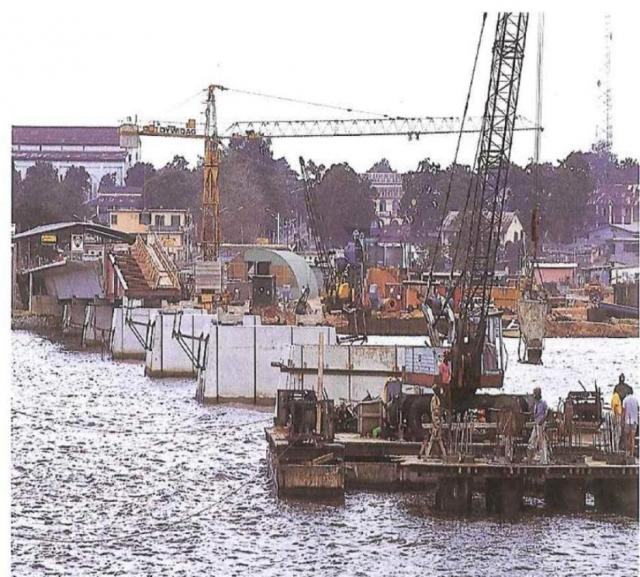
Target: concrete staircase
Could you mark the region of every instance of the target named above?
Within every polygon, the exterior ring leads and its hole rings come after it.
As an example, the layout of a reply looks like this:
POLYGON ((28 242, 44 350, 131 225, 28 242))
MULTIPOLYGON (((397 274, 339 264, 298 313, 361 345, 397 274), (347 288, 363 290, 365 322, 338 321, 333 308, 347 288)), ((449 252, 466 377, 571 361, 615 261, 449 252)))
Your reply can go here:
POLYGON ((135 297, 148 292, 151 288, 147 282, 140 266, 137 261, 131 253, 123 253, 115 255, 115 264, 119 269, 127 285, 127 291, 130 297, 135 297))
POLYGON ((159 242, 155 237, 149 239, 147 245, 139 235, 127 253, 114 254, 114 263, 126 285, 125 292, 129 298, 164 298, 172 300, 181 297, 181 288, 176 267, 172 262, 159 242))

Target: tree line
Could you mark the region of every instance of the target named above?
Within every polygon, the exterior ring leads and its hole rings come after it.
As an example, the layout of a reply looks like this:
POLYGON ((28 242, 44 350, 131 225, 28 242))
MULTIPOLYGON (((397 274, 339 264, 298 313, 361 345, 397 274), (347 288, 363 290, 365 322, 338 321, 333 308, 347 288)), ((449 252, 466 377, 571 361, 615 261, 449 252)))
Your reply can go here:
MULTIPOLYGON (((538 212, 540 239, 543 243, 571 243, 589 227, 592 209, 588 204, 595 190, 606 184, 630 184, 638 182, 638 161, 630 158, 620 160, 603 147, 596 147, 588 152, 573 152, 556 163, 529 164, 523 167, 512 163, 509 170, 505 210, 518 213, 526 233, 530 233, 532 215, 535 207, 538 212)), ((425 158, 416 170, 403 175, 404 196, 401 203, 402 211, 412 222, 412 232, 417 242, 425 242, 437 231, 445 211, 462 211, 473 179, 471 167, 462 165, 444 167, 425 158)))
MULTIPOLYGON (((232 139, 223 152, 219 180, 221 204, 222 235, 225 242, 253 242, 260 237, 275 238, 278 217, 282 231, 290 222, 297 231, 305 229, 307 219, 304 198, 304 183, 285 158, 274 158, 269 139, 232 139)), ((537 206, 541 221, 542 240, 548 242, 571 242, 588 225, 588 201, 594 190, 603 184, 628 180, 630 171, 637 173, 637 160, 628 159, 620 160, 601 146, 588 152, 574 152, 556 163, 521 166, 511 164, 505 210, 517 211, 528 233, 531 212, 537 206)), ((89 175, 82 167, 71 167, 62 178, 50 164, 37 163, 27 170, 24 179, 14 168, 12 187, 12 217, 19 230, 51 222, 92 218, 91 210, 86 201, 91 190, 89 175)), ((308 161, 306 167, 327 245, 340 246, 350 240, 354 228, 366 232, 375 216, 374 192, 367 179, 356 173, 346 162, 327 167, 308 161)), ((425 245, 438 229, 446 205, 447 210, 463 209, 472 176, 471 167, 462 165, 443 167, 427 158, 419 163, 418 168, 403 175, 404 194, 400 214, 411 222, 412 240, 425 245)), ((184 208, 192 211, 194 222, 199 223, 203 176, 202 159, 191 166, 182 156, 176 156, 160 169, 148 163, 139 163, 130 168, 125 179, 127 185, 142 187, 145 206, 151 208, 184 208)), ((114 179, 107 174, 100 186, 114 184, 114 179)))

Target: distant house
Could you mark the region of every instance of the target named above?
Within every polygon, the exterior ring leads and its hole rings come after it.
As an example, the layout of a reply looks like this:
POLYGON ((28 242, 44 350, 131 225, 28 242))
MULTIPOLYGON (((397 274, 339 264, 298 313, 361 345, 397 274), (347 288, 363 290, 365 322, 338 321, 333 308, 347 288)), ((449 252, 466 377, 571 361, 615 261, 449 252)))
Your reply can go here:
POLYGON ((12 160, 17 171, 24 177, 28 168, 40 161, 50 163, 62 177, 71 166, 84 167, 91 179, 91 197, 96 195, 102 176, 114 174, 116 185, 123 185, 127 170, 140 160, 140 139, 135 137, 121 143, 119 127, 115 126, 12 126, 12 160))
POLYGON ((607 224, 632 224, 640 221, 640 183, 605 184, 598 188, 592 195, 588 203, 591 214, 591 221, 594 226, 599 226, 607 224))
POLYGON ((85 203, 93 209, 96 220, 102 224, 109 225, 109 213, 118 210, 130 210, 143 208, 143 188, 136 186, 106 186, 102 185, 95 196, 85 203))
POLYGON ((588 229, 572 248, 573 255, 578 261, 585 280, 600 275, 600 281, 604 278, 600 271, 619 266, 638 266, 640 255, 640 223, 636 222, 631 224, 604 224, 588 229))
MULTIPOLYGON (((515 212, 504 212, 502 221, 500 239, 500 245, 504 247, 507 242, 517 243, 524 240, 524 229, 520 220, 515 212)), ((460 229, 461 224, 460 222, 459 211, 450 211, 445 218, 443 225, 443 243, 449 245, 455 240, 456 236, 460 229)))
POLYGON ((402 185, 402 175, 393 170, 387 160, 384 159, 374 165, 365 173, 362 176, 368 180, 375 192, 374 200, 376 216, 386 224, 399 217, 400 205, 404 192, 402 185))
POLYGON ((564 286, 574 286, 576 281, 576 275, 578 266, 577 263, 539 262, 535 264, 535 278, 543 283, 553 283, 564 286))
POLYGON ((398 220, 393 220, 386 225, 381 219, 377 219, 372 222, 370 227, 369 236, 376 239, 379 243, 389 242, 393 243, 406 242, 408 241, 411 233, 411 225, 407 222, 398 223, 398 220))
POLYGON ((190 212, 185 209, 146 209, 116 208, 109 211, 108 216, 108 221, 110 228, 135 235, 141 235, 145 240, 150 235, 155 235, 163 246, 176 262, 184 262, 190 258, 192 226, 190 212))

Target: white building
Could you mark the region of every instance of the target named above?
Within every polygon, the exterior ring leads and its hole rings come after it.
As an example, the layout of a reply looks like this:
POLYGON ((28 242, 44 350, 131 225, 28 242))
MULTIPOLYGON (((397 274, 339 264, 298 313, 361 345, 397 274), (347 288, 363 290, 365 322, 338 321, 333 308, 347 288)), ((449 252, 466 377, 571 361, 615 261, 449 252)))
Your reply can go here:
POLYGON ((363 176, 368 179, 376 194, 374 199, 376 216, 385 224, 398 217, 400 208, 400 203, 404 194, 402 184, 402 175, 392 170, 387 160, 383 159, 366 172, 363 176))
MULTIPOLYGON (((520 241, 524 240, 524 228, 519 218, 515 212, 504 211, 500 231, 500 245, 503 246, 508 242, 518 243, 520 241)), ((444 244, 449 245, 453 242, 460 229, 462 223, 460 222, 459 211, 450 211, 445 218, 442 232, 444 244)))
POLYGON ((127 170, 140 160, 140 139, 128 137, 121 145, 119 127, 109 126, 12 126, 12 158, 16 170, 24 177, 28 168, 34 165, 37 161, 49 162, 62 177, 71 166, 84 167, 91 179, 92 196, 95 196, 102 177, 108 174, 115 174, 116 185, 123 185, 127 170))

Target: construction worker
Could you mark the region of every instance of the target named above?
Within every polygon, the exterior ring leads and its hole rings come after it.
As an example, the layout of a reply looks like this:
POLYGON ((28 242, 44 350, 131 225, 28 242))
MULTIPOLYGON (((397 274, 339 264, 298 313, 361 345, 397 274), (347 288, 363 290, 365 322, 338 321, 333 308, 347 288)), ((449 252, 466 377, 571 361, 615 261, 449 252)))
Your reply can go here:
POLYGON ((430 404, 430 409, 432 424, 431 432, 427 445, 426 438, 420 449, 419 457, 428 458, 430 457, 434 442, 438 443, 442 457, 445 457, 447 453, 442 438, 442 420, 441 397, 441 389, 437 386, 433 386, 433 395, 430 404))
POLYGON ((630 393, 632 389, 626 382, 624 373, 619 374, 619 380, 616 388, 618 391, 621 401, 624 401, 625 396, 630 393))
MULTIPOLYGON (((624 446, 624 436, 625 432, 622 426, 622 416, 623 410, 619 384, 615 386, 610 403, 612 409, 614 430, 613 437, 613 448, 616 452, 620 445, 624 446)), ((620 376, 624 379, 623 375, 620 376)))
POLYGON ((625 432, 625 447, 628 455, 633 457, 635 454, 635 438, 638 425, 639 409, 638 401, 633 394, 633 389, 630 388, 630 392, 624 397, 623 406, 623 420, 625 432))
POLYGON ((451 370, 450 355, 449 351, 445 351, 443 355, 442 359, 439 365, 439 371, 440 381, 443 386, 446 387, 450 384, 451 380, 451 370))
POLYGON ((534 456, 538 456, 540 464, 548 464, 548 451, 545 431, 548 412, 548 407, 546 401, 542 400, 541 387, 534 387, 533 394, 535 400, 533 412, 534 424, 530 438, 528 447, 529 451, 529 458, 531 461, 534 456))

